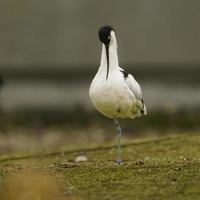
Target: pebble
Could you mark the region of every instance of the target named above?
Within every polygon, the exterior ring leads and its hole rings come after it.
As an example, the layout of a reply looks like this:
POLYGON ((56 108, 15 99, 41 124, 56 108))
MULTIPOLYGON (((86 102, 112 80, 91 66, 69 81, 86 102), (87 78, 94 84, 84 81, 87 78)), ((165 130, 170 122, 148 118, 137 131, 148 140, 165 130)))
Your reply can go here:
POLYGON ((75 162, 79 163, 80 162, 84 162, 88 160, 88 158, 84 155, 80 155, 75 158, 75 162))

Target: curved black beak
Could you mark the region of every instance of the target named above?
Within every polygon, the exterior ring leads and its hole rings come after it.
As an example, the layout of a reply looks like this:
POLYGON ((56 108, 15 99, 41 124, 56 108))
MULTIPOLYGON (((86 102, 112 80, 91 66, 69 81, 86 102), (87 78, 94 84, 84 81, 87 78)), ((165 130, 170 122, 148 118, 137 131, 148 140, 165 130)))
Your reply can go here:
POLYGON ((109 44, 105 44, 106 50, 107 66, 107 68, 106 81, 108 79, 109 69, 109 44))

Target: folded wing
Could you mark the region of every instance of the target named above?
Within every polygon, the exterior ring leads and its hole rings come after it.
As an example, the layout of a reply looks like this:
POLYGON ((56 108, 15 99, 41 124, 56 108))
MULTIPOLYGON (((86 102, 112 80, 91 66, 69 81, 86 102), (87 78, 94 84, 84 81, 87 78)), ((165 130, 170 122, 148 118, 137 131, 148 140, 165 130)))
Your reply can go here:
POLYGON ((146 115, 147 113, 146 107, 143 100, 142 95, 142 91, 140 86, 133 76, 125 71, 124 69, 120 68, 120 70, 122 73, 124 77, 124 79, 130 90, 134 95, 136 99, 136 104, 134 105, 133 106, 132 110, 133 114, 137 115, 135 116, 140 116, 142 114, 146 115))

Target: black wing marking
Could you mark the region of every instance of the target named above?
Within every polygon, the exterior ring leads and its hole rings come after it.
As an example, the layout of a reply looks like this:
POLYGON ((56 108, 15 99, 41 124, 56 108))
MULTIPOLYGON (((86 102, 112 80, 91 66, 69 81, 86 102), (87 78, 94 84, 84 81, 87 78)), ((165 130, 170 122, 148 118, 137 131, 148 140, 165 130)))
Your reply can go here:
POLYGON ((120 68, 120 72, 123 74, 124 78, 125 81, 129 88, 130 89, 137 99, 138 100, 140 100, 141 102, 142 97, 142 93, 139 83, 135 80, 133 76, 124 70, 125 69, 120 68))
POLYGON ((125 69, 120 68, 120 72, 123 74, 125 81, 127 84, 129 88, 133 93, 138 101, 137 105, 140 110, 141 110, 141 114, 146 114, 146 109, 143 98, 142 97, 142 92, 140 86, 136 80, 135 80, 133 76, 124 70, 125 69))
POLYGON ((120 70, 123 74, 125 79, 128 77, 129 73, 124 70, 120 70))

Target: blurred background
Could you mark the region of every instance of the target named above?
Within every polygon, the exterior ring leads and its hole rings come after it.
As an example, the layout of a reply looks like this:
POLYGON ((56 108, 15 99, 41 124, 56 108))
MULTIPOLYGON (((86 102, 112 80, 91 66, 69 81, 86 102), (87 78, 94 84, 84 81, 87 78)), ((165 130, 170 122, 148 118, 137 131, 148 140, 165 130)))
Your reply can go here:
POLYGON ((148 136, 172 133, 194 132, 199 130, 200 124, 200 43, 200 28, 199 24, 200 12, 200 1, 178 0, 171 1, 165 0, 134 0, 118 1, 60 0, 0 0, 0 62, 1 84, 0 105, 1 109, 0 118, 0 153, 11 152, 15 150, 26 150, 56 146, 60 145, 110 142, 115 136, 115 130, 112 121, 99 114, 93 107, 88 95, 89 86, 99 66, 101 49, 101 45, 96 34, 100 26, 110 24, 116 29, 120 65, 128 71, 133 74, 142 87, 145 102, 147 106, 149 115, 135 120, 121 120, 125 138, 148 136))

